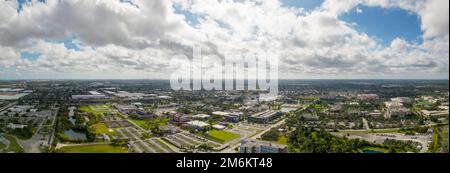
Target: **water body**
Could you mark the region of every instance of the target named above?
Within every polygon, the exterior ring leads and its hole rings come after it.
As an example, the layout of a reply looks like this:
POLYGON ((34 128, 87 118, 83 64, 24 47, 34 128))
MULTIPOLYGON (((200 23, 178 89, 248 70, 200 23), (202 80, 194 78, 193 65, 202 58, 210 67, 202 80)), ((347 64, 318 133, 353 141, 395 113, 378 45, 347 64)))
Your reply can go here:
POLYGON ((377 150, 363 150, 363 153, 384 153, 384 152, 377 150))
POLYGON ((78 132, 75 131, 71 129, 71 130, 64 131, 64 134, 68 136, 70 140, 87 140, 87 138, 86 134, 78 132))

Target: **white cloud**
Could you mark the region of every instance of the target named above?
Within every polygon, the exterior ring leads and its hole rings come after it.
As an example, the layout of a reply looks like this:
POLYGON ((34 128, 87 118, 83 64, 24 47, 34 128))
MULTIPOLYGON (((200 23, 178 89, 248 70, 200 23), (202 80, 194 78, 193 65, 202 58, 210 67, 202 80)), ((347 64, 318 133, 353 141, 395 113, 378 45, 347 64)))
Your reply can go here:
POLYGON ((182 53, 191 57, 193 45, 200 45, 205 55, 216 54, 223 56, 230 52, 241 53, 272 51, 280 56, 280 68, 283 77, 296 78, 309 77, 328 78, 347 78, 397 76, 405 77, 424 76, 432 76, 438 78, 448 78, 448 0, 420 0, 412 2, 408 0, 349 0, 345 1, 327 0, 321 7, 309 12, 303 12, 298 8, 284 8, 278 0, 250 0, 246 1, 218 0, 132 0, 134 5, 111 0, 73 0, 67 1, 49 0, 45 3, 40 3, 35 0, 30 4, 26 5, 19 14, 16 10, 18 5, 13 1, 0 1, 0 67, 23 69, 23 73, 30 71, 42 78, 46 78, 45 74, 58 73, 58 76, 116 77, 140 78, 147 75, 153 77, 168 77, 173 69, 168 69, 171 56, 182 53), (424 42, 420 45, 397 38, 387 47, 381 45, 371 36, 355 30, 353 25, 340 20, 339 16, 354 9, 363 12, 355 8, 359 4, 386 8, 397 7, 417 14, 421 17, 424 42), (67 49, 60 41, 73 35, 82 47, 82 51, 67 49), (41 57, 33 62, 21 59, 19 54, 24 51, 41 52, 41 57), (185 16, 175 13, 174 3, 194 16, 185 16), (194 27, 188 24, 187 18, 196 16, 199 22, 194 27))

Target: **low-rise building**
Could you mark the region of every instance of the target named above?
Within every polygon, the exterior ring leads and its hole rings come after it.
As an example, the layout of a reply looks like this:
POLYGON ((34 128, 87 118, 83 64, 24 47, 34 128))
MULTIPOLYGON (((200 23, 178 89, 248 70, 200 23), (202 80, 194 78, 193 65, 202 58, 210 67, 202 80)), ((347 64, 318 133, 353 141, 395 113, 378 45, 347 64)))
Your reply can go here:
POLYGON ((225 130, 226 128, 226 126, 221 125, 217 124, 215 125, 213 125, 212 128, 216 130, 225 130))
POLYGON ((411 115, 411 110, 404 107, 403 108, 403 104, 399 102, 385 102, 385 112, 384 117, 387 119, 389 119, 393 117, 397 117, 402 118, 406 116, 411 115))
POLYGON ((286 146, 285 145, 273 144, 268 142, 264 142, 255 140, 247 139, 241 140, 240 153, 288 153, 288 150, 286 146))
POLYGON ((357 94, 357 99, 360 100, 364 101, 375 100, 379 99, 379 96, 376 94, 359 94, 358 96, 357 94))
POLYGON ((198 115, 194 115, 193 114, 192 119, 197 120, 205 120, 210 118, 211 116, 212 115, 202 114, 196 114, 198 115))
POLYGON ((251 115, 248 119, 248 121, 254 123, 258 123, 265 124, 269 123, 274 120, 280 117, 283 114, 279 111, 269 110, 261 112, 251 115))
POLYGON ((27 127, 27 125, 17 124, 9 123, 7 126, 7 128, 12 129, 22 129, 26 127, 27 127))
POLYGON ((165 134, 174 134, 178 132, 178 130, 176 126, 171 125, 167 125, 165 126, 161 126, 160 125, 159 130, 165 134))
POLYGON ((413 102, 413 99, 412 99, 408 97, 397 97, 395 98, 391 98, 392 103, 393 102, 397 102, 405 104, 409 104, 413 102))
POLYGON ((186 126, 199 130, 203 130, 209 127, 210 125, 207 123, 202 121, 194 120, 195 121, 190 121, 186 123, 186 126))
POLYGON ((223 117, 225 121, 236 123, 243 120, 243 113, 241 112, 236 112, 238 111, 233 112, 229 112, 215 111, 217 112, 212 112, 213 115, 219 116, 223 117))

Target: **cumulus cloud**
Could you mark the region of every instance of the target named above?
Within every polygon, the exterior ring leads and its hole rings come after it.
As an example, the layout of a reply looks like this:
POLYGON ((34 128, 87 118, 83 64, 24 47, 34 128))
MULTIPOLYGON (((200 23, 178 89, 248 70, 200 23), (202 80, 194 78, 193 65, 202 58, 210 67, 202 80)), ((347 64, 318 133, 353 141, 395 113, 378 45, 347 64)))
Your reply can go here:
POLYGON ((448 47, 449 37, 447 0, 420 0, 416 1, 402 0, 326 0, 319 8, 309 11, 294 7, 285 7, 280 0, 247 0, 243 1, 223 0, 132 0, 125 2, 118 0, 48 0, 44 3, 36 0, 24 5, 22 10, 18 12, 18 2, 1 0, 0 5, 0 68, 28 69, 22 73, 32 72, 42 75, 37 78, 48 78, 44 74, 57 73, 61 75, 90 76, 105 77, 105 74, 134 78, 136 74, 148 74, 148 76, 165 78, 170 77, 170 58, 180 53, 192 58, 192 45, 200 46, 204 55, 216 55, 223 57, 230 53, 238 54, 270 52, 276 53, 280 59, 280 76, 291 78, 326 77, 347 78, 397 76, 403 77, 430 76, 437 78, 448 78, 448 47), (394 39, 388 47, 381 44, 372 36, 356 30, 352 24, 343 21, 338 17, 353 10, 360 12, 358 5, 375 6, 385 8, 400 8, 416 14, 420 17, 423 34, 423 44, 411 43, 401 38, 394 39), (42 55, 35 61, 21 59, 20 54, 24 51, 38 52, 42 55), (68 49, 62 42, 68 38, 74 38, 81 50, 68 49), (192 23, 194 17, 196 22, 192 23))

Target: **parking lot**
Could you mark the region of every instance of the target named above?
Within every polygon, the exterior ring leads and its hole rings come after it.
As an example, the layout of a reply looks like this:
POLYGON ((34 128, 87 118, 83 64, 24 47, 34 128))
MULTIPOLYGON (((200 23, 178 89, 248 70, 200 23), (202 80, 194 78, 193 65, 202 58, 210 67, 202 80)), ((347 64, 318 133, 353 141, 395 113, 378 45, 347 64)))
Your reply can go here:
POLYGON ((168 136, 163 138, 166 141, 175 146, 179 148, 190 148, 197 147, 203 144, 207 144, 212 147, 214 148, 219 146, 222 145, 218 143, 204 138, 187 132, 182 132, 184 133, 180 133, 168 136))

